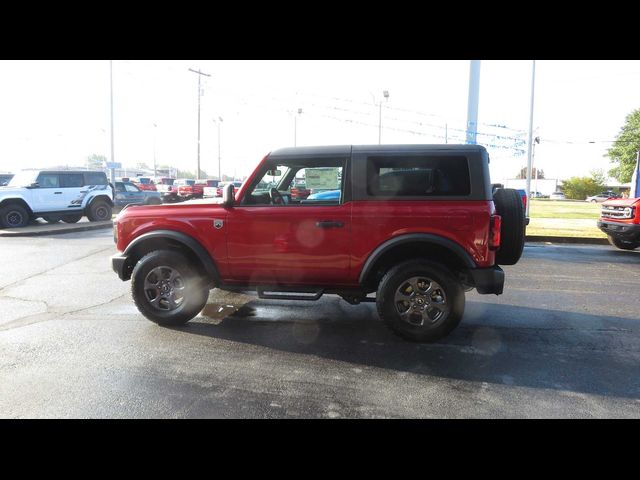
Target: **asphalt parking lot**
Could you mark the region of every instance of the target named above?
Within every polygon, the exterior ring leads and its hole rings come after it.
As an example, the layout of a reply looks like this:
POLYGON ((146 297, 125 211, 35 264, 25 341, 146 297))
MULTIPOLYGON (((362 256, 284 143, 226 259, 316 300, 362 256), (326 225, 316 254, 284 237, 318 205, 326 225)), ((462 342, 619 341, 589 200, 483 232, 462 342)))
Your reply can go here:
POLYGON ((180 329, 162 329, 138 314, 129 295, 130 284, 121 282, 111 270, 108 258, 115 250, 110 229, 44 237, 0 239, 3 271, 0 283, 0 418, 199 417, 296 418, 519 417, 640 417, 640 318, 637 298, 640 291, 640 251, 628 252, 605 246, 528 244, 519 264, 506 268, 505 294, 498 297, 468 293, 465 317, 459 328, 439 344, 412 344, 393 335, 378 321, 373 304, 352 306, 330 295, 315 303, 271 301, 212 293, 206 312, 180 329))

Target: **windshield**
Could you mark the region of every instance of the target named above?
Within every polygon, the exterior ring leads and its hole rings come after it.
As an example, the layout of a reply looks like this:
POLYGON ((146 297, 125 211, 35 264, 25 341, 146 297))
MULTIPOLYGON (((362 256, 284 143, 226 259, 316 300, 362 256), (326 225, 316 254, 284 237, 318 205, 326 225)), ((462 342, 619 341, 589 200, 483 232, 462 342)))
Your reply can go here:
POLYGON ((35 182, 35 180, 37 177, 38 171, 21 171, 16 174, 11 180, 8 184, 8 186, 15 187, 21 187, 28 186, 35 182))

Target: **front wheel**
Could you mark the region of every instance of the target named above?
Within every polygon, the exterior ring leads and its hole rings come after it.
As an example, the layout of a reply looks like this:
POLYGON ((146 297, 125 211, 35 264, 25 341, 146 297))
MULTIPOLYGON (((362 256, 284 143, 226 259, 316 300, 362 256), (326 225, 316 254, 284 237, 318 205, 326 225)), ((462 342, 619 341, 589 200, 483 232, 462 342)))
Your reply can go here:
POLYGON ((165 250, 157 250, 148 254, 138 261, 132 273, 132 295, 135 303, 140 312, 148 319, 162 326, 177 326, 186 323, 198 314, 206 304, 209 292, 208 283, 196 270, 185 256, 177 252, 165 250))
POLYGON ((20 205, 16 204, 10 204, 10 205, 0 208, 0 227, 9 228, 26 227, 31 219, 28 211, 20 205))
POLYGON ((433 342, 447 336, 461 321, 464 311, 465 300, 463 288, 446 267, 433 262, 412 260, 398 265, 389 270, 382 279, 378 288, 376 302, 379 316, 390 329, 400 336, 408 340, 420 342, 433 342))
POLYGON ((640 246, 640 243, 636 242, 622 240, 611 235, 608 235, 608 240, 611 245, 624 250, 633 250, 640 246))

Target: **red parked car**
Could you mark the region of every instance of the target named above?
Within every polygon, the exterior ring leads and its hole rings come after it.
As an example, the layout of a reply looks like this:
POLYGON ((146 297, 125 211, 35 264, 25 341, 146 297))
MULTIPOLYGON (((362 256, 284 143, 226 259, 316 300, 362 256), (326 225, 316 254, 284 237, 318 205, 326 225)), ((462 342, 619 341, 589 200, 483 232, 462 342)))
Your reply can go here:
POLYGON ((181 199, 185 199, 202 198, 204 186, 201 184, 197 184, 195 179, 175 179, 173 186, 177 188, 177 194, 181 199))
POLYGON ((232 185, 224 186, 222 203, 167 205, 159 207, 129 206, 114 220, 114 237, 119 253, 112 257, 112 267, 122 280, 131 280, 132 297, 142 315, 162 326, 184 325, 205 307, 211 287, 232 291, 255 290, 260 298, 283 300, 317 300, 324 294, 337 294, 349 303, 376 302, 378 315, 396 334, 413 341, 435 341, 449 334, 462 320, 466 291, 474 288, 481 294, 502 294, 505 274, 499 265, 514 265, 523 253, 525 225, 524 211, 519 193, 512 189, 497 189, 494 195, 490 185, 487 150, 477 145, 375 145, 279 149, 266 156, 237 193, 232 185), (289 189, 298 174, 306 176, 306 188, 341 192, 329 198, 294 199, 289 189))
POLYGON ((147 191, 157 191, 156 185, 151 178, 147 177, 135 177, 131 178, 131 182, 135 184, 140 190, 147 191))
POLYGON ((303 182, 296 182, 294 186, 291 187, 291 197, 294 199, 305 199, 311 194, 311 190, 306 188, 306 184, 303 182))

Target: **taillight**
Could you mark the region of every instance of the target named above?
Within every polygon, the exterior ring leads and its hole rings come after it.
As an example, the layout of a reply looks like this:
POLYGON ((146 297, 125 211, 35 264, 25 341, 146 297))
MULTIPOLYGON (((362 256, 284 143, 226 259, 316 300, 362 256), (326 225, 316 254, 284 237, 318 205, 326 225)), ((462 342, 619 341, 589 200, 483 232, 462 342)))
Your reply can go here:
POLYGON ((489 248, 494 251, 500 247, 501 237, 501 216, 497 215, 492 215, 490 218, 490 225, 489 248))

